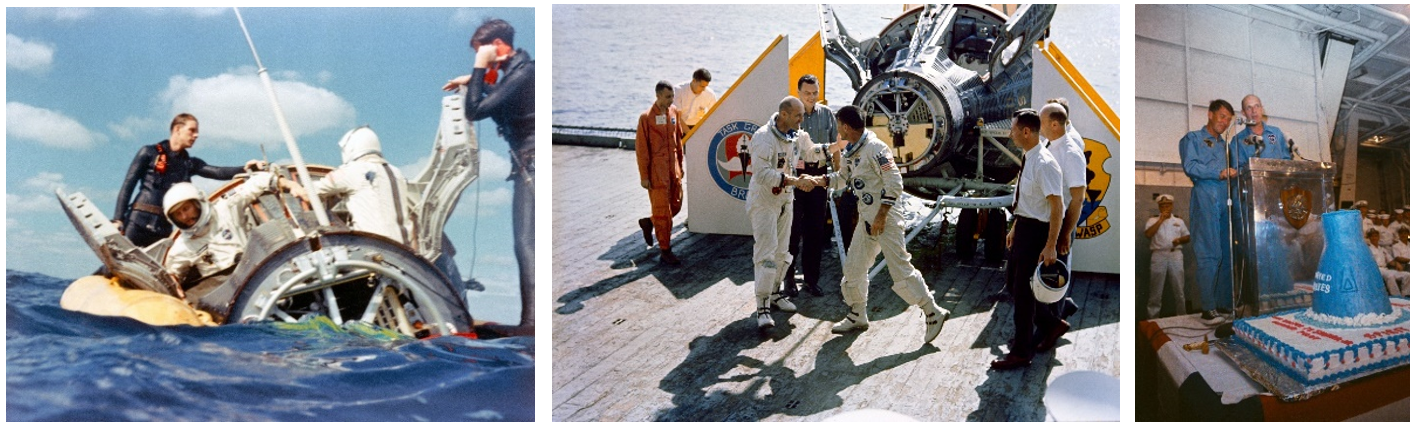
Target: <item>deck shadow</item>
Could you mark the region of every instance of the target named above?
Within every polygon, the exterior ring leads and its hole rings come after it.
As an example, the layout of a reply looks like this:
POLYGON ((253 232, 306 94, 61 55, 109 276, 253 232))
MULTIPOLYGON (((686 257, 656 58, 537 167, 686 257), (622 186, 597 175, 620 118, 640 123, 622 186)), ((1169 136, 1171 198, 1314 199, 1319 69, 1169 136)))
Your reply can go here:
POLYGON ((634 269, 564 293, 556 301, 563 304, 554 310, 559 314, 572 314, 584 308, 584 302, 606 294, 622 286, 652 276, 678 300, 691 298, 709 287, 726 279, 738 285, 751 280, 751 269, 745 277, 742 269, 734 269, 735 264, 750 265, 752 237, 725 236, 715 240, 705 240, 705 235, 683 231, 683 223, 674 225, 674 238, 672 245, 682 264, 676 268, 659 263, 659 250, 644 247, 642 234, 637 231, 618 240, 596 259, 611 261, 611 268, 618 269, 634 267, 634 269), (713 242, 704 248, 688 251, 696 245, 709 241, 713 242))
MULTIPOLYGON (((1067 319, 1071 325, 1070 334, 1086 329, 1117 324, 1120 320, 1118 291, 1109 286, 1111 275, 1090 273, 1078 273, 1074 290, 1068 294, 1081 306, 1078 312, 1067 319)), ((1009 298, 1004 300, 992 303, 993 313, 988 324, 980 332, 970 347, 974 348, 995 348, 1008 345, 1013 336, 1013 299, 1009 298)), ((1062 345, 1071 344, 1070 340, 1065 337, 1057 344, 1062 345)), ((991 299, 986 296, 981 298, 987 301, 991 299)))
POLYGON ((841 392, 871 377, 941 350, 931 344, 925 344, 913 351, 884 356, 858 365, 850 360, 847 351, 859 336, 860 332, 837 336, 825 342, 817 352, 814 369, 800 376, 781 362, 764 362, 741 353, 768 340, 779 341, 784 338, 757 335, 755 322, 750 319, 742 319, 726 326, 713 336, 701 336, 690 341, 690 354, 659 383, 660 389, 674 395, 671 401, 674 407, 660 410, 653 415, 655 421, 760 421, 774 415, 807 416, 838 408, 844 404, 841 392), (740 393, 712 389, 716 384, 750 382, 740 393), (754 372, 729 375, 740 367, 752 368, 754 372), (761 397, 755 394, 765 386, 773 392, 761 397))
MULTIPOLYGON (((989 370, 987 379, 975 388, 979 398, 979 408, 966 417, 967 422, 988 422, 1043 421, 1046 416, 1046 410, 1042 402, 1043 395, 1046 391, 1046 383, 1054 367, 1062 365, 1049 353, 1036 355, 1030 365, 1024 368, 1006 371, 989 370)), ((987 361, 980 364, 987 365, 987 361)))

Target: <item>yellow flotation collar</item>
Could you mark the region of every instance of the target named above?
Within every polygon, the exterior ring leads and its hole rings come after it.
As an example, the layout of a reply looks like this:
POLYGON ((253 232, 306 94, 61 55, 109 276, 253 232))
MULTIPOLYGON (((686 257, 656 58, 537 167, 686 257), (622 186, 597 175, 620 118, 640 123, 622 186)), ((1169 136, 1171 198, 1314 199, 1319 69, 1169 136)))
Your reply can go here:
POLYGON ((62 295, 60 305, 67 310, 102 316, 117 316, 131 318, 152 325, 167 326, 171 325, 216 326, 210 314, 204 311, 195 309, 186 302, 178 298, 150 291, 126 289, 121 286, 116 278, 108 278, 100 276, 87 276, 72 282, 62 295))

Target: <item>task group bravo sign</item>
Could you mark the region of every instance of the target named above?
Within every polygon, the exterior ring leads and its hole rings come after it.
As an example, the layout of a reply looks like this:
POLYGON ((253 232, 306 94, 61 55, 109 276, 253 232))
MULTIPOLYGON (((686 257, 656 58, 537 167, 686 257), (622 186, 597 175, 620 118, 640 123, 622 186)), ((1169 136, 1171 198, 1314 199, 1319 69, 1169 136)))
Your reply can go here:
POLYGON ((777 111, 779 102, 788 95, 789 69, 788 45, 785 37, 779 36, 731 87, 727 90, 708 114, 688 136, 685 151, 686 184, 686 228, 692 233, 751 235, 751 226, 746 211, 747 188, 750 177, 738 157, 740 146, 777 111))
POLYGON ((748 121, 734 121, 722 126, 714 133, 709 145, 708 170, 715 184, 719 189, 733 197, 746 202, 747 189, 751 176, 747 166, 740 156, 744 147, 761 125, 748 121))

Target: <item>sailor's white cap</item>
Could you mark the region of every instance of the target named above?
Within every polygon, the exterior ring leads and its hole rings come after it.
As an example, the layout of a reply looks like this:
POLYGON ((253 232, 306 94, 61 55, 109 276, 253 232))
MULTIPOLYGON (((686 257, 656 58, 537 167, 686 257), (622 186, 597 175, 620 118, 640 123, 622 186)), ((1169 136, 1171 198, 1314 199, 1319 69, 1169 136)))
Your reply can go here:
POLYGON ((1174 197, 1169 194, 1160 194, 1155 198, 1155 202, 1159 204, 1163 202, 1174 202, 1174 197))
POLYGON ((1368 204, 1366 200, 1357 200, 1352 206, 1353 208, 1362 207, 1366 207, 1368 204))

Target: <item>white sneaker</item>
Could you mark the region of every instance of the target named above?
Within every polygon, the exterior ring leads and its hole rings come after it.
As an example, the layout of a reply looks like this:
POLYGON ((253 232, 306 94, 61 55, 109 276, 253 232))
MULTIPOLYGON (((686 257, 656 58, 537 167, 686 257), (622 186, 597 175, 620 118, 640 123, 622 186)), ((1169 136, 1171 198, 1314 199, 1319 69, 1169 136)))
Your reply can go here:
POLYGON ((865 316, 854 312, 847 315, 846 318, 832 326, 832 333, 842 334, 857 330, 866 330, 869 326, 869 322, 865 316))
POLYGON ((924 342, 929 343, 935 339, 941 331, 944 323, 949 317, 951 313, 936 306, 931 310, 926 310, 926 328, 924 342))
POLYGON ((790 312, 797 312, 797 306, 789 301, 787 296, 783 295, 779 293, 772 294, 771 306, 783 311, 790 312))
POLYGON ((775 324, 771 316, 768 308, 764 307, 759 309, 756 313, 757 321, 759 330, 774 328, 775 324))

